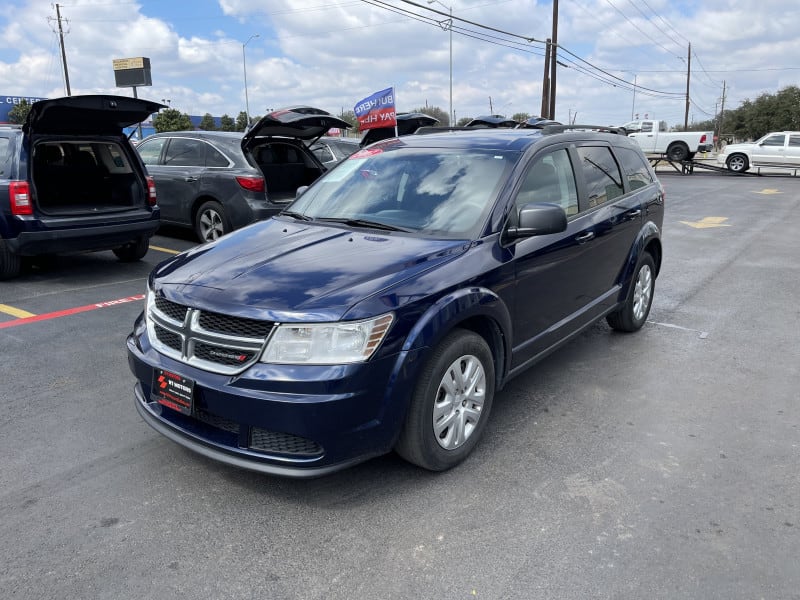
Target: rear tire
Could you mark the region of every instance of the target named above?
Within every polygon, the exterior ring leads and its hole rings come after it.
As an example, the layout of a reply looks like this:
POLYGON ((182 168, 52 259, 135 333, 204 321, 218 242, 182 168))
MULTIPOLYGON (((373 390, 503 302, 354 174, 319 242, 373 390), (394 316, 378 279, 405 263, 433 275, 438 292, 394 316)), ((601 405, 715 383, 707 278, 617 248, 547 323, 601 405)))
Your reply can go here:
POLYGON ((495 371, 492 353, 486 341, 474 332, 456 328, 434 350, 421 372, 415 387, 404 425, 395 449, 398 454, 411 463, 432 471, 443 471, 453 467, 465 459, 477 444, 487 423, 492 404, 495 387, 495 371))
POLYGON ((653 258, 649 253, 644 253, 638 264, 625 301, 619 309, 606 317, 608 324, 615 330, 625 332, 633 332, 639 330, 645 322, 649 314, 653 298, 656 274, 653 258))
POLYGON ((149 249, 149 238, 146 236, 142 236, 123 246, 113 249, 114 253, 121 262, 134 262, 143 258, 147 253, 149 249))
POLYGON ((216 201, 207 201, 200 206, 195 218, 195 231, 199 241, 203 243, 213 241, 230 231, 222 205, 216 201))
POLYGON ((733 154, 727 159, 726 164, 727 168, 731 171, 739 173, 740 172, 746 172, 749 168, 749 161, 746 155, 740 154, 733 154))
POLYGON ((667 150, 667 158, 672 161, 680 162, 686 160, 689 156, 689 149, 684 143, 680 142, 679 143, 675 143, 669 146, 667 150))
POLYGON ((0 239, 0 280, 15 278, 19 274, 21 267, 21 262, 20 257, 12 252, 6 245, 4 240, 0 239))

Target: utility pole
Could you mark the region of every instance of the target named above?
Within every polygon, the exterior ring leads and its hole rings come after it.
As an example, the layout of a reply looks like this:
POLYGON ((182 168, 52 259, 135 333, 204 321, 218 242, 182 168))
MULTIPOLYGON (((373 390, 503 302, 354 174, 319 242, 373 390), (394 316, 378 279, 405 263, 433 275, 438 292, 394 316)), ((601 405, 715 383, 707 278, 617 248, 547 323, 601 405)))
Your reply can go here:
POLYGON ((685 111, 684 130, 688 130, 688 121, 690 102, 690 85, 691 63, 691 43, 689 43, 688 49, 687 72, 686 96, 685 111))
POLYGON ((542 85, 542 97, 540 114, 542 118, 549 118, 550 92, 550 81, 549 77, 550 61, 551 39, 547 37, 545 50, 544 71, 542 85))
POLYGON ((550 87, 549 102, 550 100, 549 115, 549 119, 555 119, 556 109, 556 82, 558 33, 558 0, 553 0, 552 45, 550 56, 550 87))
POLYGON ((632 109, 631 114, 631 120, 632 122, 634 118, 635 106, 635 100, 636 90, 637 78, 637 74, 634 74, 633 91, 632 109))
POLYGON ((64 35, 62 25, 62 21, 60 13, 60 4, 55 4, 57 15, 58 28, 60 41, 60 47, 61 51, 64 74, 66 90, 66 95, 71 97, 71 92, 70 87, 65 49, 64 44, 64 35))

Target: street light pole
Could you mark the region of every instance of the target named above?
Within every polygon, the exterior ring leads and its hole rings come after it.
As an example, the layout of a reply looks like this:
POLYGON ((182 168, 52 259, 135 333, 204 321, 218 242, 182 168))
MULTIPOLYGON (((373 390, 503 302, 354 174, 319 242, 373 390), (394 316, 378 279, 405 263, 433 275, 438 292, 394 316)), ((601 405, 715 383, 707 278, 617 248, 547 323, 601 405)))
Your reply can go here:
POLYGON ((244 86, 246 105, 246 113, 247 125, 249 128, 250 122, 249 107, 248 88, 247 83, 246 62, 246 58, 245 49, 246 47, 252 39, 260 37, 260 34, 254 34, 244 43, 242 45, 243 64, 244 86))
POLYGON ((450 15, 448 30, 449 28, 449 113, 448 118, 450 122, 449 125, 454 127, 453 96, 453 40, 452 35, 453 29, 452 6, 448 6, 444 4, 439 0, 428 0, 428 4, 438 3, 449 11, 449 17, 450 15))

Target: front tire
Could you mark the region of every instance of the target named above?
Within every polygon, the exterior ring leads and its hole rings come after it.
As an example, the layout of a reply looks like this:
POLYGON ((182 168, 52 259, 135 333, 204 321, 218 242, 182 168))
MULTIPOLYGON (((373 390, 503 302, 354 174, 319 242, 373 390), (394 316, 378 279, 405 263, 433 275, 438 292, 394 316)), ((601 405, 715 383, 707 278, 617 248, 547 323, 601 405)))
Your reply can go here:
POLYGON ((740 172, 746 172, 749 168, 749 161, 746 155, 740 154, 733 154, 727 159, 726 164, 727 168, 731 171, 739 173, 740 172))
POLYGON ((476 333, 457 328, 439 344, 422 370, 416 384, 404 425, 395 449, 398 454, 411 463, 432 471, 443 471, 454 467, 466 458, 478 443, 488 420, 495 389, 495 372, 493 355, 486 341, 476 333))
POLYGON ((134 262, 143 258, 147 253, 149 249, 149 238, 146 236, 140 236, 139 238, 123 246, 113 249, 114 253, 121 262, 134 262))
POLYGON ((228 226, 223 207, 219 202, 213 201, 207 201, 200 206, 195 218, 195 231, 199 241, 203 243, 213 241, 230 231, 228 226))
POLYGON ((624 302, 620 308, 606 317, 608 324, 615 330, 625 332, 633 332, 639 330, 645 322, 649 314, 653 298, 656 273, 653 258, 649 253, 645 253, 640 259, 626 298, 624 302))

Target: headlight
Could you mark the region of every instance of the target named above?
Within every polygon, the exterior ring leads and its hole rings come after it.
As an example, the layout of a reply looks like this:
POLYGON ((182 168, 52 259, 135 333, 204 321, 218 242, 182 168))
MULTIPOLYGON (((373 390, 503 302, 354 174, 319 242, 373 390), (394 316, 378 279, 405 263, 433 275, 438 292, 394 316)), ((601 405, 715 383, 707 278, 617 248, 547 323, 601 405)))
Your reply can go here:
POLYGON ((393 320, 393 315, 389 313, 372 319, 350 322, 303 324, 282 324, 277 326, 261 358, 261 362, 285 364, 342 364, 366 361, 371 357, 384 338, 393 320))

